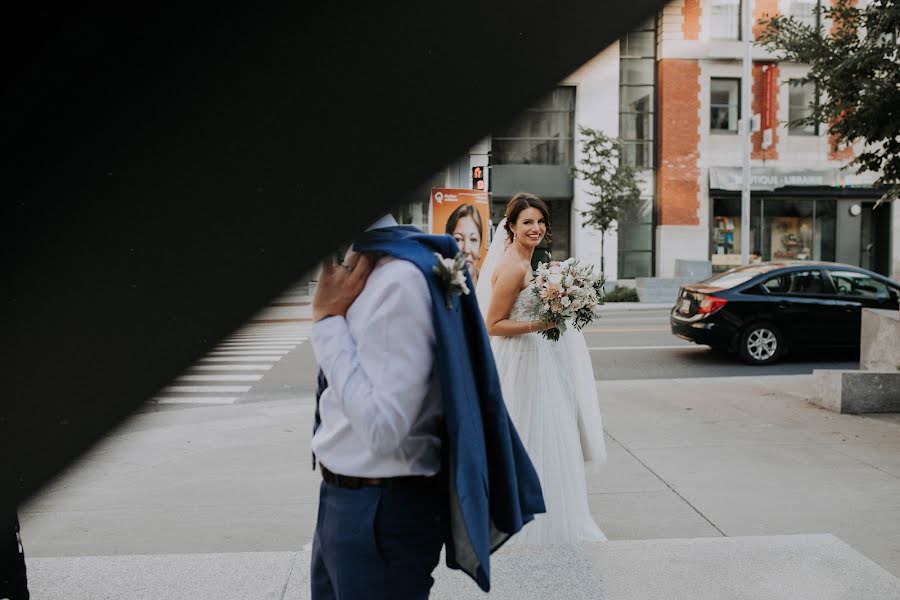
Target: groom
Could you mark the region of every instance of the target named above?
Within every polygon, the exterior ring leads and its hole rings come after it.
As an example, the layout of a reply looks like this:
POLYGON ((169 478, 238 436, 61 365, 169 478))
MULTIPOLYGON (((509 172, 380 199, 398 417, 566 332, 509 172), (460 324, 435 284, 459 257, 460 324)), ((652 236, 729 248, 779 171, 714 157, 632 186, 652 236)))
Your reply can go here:
POLYGON ((312 346, 321 368, 312 448, 323 475, 311 567, 312 599, 342 598, 428 598, 441 547, 447 545, 447 566, 464 570, 487 592, 490 586, 489 556, 544 507, 538 479, 505 409, 486 333, 473 293, 461 294, 440 275, 438 256, 452 259, 459 251, 452 237, 426 235, 412 227, 401 227, 388 215, 372 226, 340 265, 325 264, 313 302, 312 346))

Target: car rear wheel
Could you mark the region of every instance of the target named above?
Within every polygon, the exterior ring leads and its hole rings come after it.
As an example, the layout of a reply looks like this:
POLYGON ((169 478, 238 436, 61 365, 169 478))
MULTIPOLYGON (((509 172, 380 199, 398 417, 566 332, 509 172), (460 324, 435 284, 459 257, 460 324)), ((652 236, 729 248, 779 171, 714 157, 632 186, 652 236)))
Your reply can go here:
POLYGON ((751 365, 766 365, 776 363, 784 352, 784 339, 779 329, 769 322, 753 323, 744 330, 741 335, 739 345, 739 354, 742 360, 751 365))

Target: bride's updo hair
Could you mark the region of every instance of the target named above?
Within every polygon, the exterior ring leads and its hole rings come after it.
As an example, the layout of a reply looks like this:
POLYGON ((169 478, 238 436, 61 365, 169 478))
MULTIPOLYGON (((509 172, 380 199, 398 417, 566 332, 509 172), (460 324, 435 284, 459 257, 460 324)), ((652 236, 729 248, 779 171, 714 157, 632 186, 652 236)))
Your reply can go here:
POLYGON ((505 227, 509 241, 512 243, 514 236, 512 229, 512 225, 516 223, 521 212, 528 208, 537 208, 542 214, 546 223, 546 230, 545 239, 547 243, 551 242, 551 229, 549 209, 545 202, 535 195, 524 192, 519 192, 513 196, 507 205, 505 214, 506 220, 505 227))

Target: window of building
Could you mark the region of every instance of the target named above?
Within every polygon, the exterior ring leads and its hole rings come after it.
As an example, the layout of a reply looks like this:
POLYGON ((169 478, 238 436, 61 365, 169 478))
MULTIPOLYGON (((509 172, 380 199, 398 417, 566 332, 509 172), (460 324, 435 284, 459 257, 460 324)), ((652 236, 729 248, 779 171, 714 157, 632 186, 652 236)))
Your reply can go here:
POLYGON ((807 82, 803 83, 800 79, 791 79, 789 82, 789 102, 788 131, 790 135, 815 135, 819 132, 816 124, 797 124, 796 121, 800 119, 809 117, 812 113, 813 107, 817 101, 815 86, 812 82, 807 82))
POLYGON ((808 26, 815 28, 819 25, 819 16, 820 0, 790 0, 789 11, 789 15, 800 21, 808 26))
MULTIPOLYGON (((833 198, 810 199, 806 198, 765 198, 751 197, 749 254, 752 262, 791 260, 835 261, 836 252, 837 201, 833 198)), ((721 198, 714 198, 711 231, 711 260, 714 271, 722 271, 740 264, 742 244, 741 231, 741 201, 739 195, 721 198)))
POLYGON ((618 222, 618 278, 623 279, 652 276, 654 271, 653 209, 654 205, 652 178, 655 161, 656 52, 656 15, 650 17, 620 39, 620 82, 619 137, 622 142, 622 164, 638 168, 651 184, 645 187, 651 194, 630 207, 618 222))
POLYGON ((515 121, 505 128, 495 132, 492 136, 491 151, 491 164, 500 165, 513 164, 554 165, 573 165, 574 134, 575 86, 560 86, 533 106, 525 110, 515 121))
POLYGON ((715 39, 736 40, 740 40, 740 32, 741 4, 740 0, 711 0, 710 13, 710 38, 715 39))
POLYGON ((640 168, 653 168, 655 155, 653 141, 655 137, 654 132, 656 65, 656 41, 655 20, 651 19, 620 39, 620 95, 619 136, 623 142, 623 163, 640 168))
POLYGON ((738 121, 740 117, 740 79, 724 78, 712 78, 710 82, 710 127, 712 132, 721 133, 738 133, 738 121))

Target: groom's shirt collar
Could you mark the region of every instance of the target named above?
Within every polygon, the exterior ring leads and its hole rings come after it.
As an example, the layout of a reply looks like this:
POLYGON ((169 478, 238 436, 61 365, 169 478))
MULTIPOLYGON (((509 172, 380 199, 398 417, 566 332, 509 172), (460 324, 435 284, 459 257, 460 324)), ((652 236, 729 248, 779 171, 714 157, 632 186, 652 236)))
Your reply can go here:
POLYGON ((390 214, 388 214, 382 217, 369 227, 365 231, 370 231, 374 229, 378 229, 397 226, 398 224, 395 218, 390 214))

